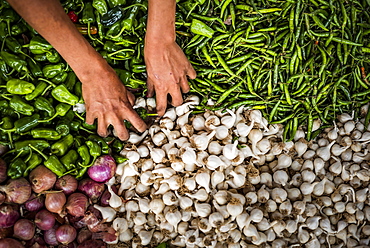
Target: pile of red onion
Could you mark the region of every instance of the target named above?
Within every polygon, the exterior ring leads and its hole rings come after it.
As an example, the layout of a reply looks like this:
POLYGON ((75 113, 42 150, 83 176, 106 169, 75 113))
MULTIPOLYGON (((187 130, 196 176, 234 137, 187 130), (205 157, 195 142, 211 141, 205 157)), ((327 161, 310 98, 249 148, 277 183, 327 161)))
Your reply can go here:
POLYGON ((90 178, 86 178, 78 182, 75 177, 68 175, 59 178, 45 166, 40 165, 30 172, 28 180, 24 178, 14 179, 8 179, 6 173, 7 165, 0 157, 0 248, 39 248, 54 247, 77 248, 103 248, 107 246, 105 242, 112 242, 117 239, 115 230, 106 223, 102 224, 102 217, 99 211, 92 204, 97 204, 105 206, 110 196, 104 183, 115 175, 116 165, 112 156, 105 155, 96 160, 95 164, 88 170, 90 178))

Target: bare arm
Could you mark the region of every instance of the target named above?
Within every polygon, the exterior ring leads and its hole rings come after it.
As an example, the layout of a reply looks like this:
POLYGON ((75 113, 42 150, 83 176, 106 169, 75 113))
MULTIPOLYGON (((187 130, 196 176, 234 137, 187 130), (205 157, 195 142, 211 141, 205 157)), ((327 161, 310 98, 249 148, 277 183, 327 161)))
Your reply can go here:
POLYGON ((187 80, 187 76, 193 79, 196 77, 196 73, 181 49, 176 43, 175 22, 176 0, 149 0, 147 31, 145 41, 144 55, 147 68, 148 76, 147 87, 148 85, 148 95, 151 96, 156 93, 157 109, 158 115, 163 115, 166 109, 167 103, 167 97, 169 93, 171 97, 171 105, 178 106, 183 102, 182 93, 189 92, 189 86, 187 80))
POLYGON ((87 109, 86 122, 92 124, 95 118, 98 118, 98 133, 103 136, 107 136, 107 128, 110 124, 113 125, 118 135, 122 139, 128 139, 128 134, 123 122, 125 120, 130 121, 139 131, 143 131, 147 128, 145 124, 132 108, 130 102, 134 101, 133 96, 128 95, 126 90, 114 71, 78 31, 65 13, 58 0, 7 0, 17 12, 54 47, 72 68, 82 83, 83 90, 83 94, 87 109))

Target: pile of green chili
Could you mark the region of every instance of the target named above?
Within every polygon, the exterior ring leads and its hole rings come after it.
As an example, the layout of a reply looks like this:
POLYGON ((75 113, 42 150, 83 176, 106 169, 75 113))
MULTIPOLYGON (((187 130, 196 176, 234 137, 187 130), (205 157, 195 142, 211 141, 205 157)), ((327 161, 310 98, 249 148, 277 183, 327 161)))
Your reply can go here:
MULTIPOLYGON (((320 119, 325 124, 330 124, 337 114, 344 112, 358 111, 360 107, 370 101, 369 65, 370 57, 370 0, 336 0, 292 0, 288 1, 270 0, 253 1, 249 0, 180 0, 177 5, 176 20, 177 41, 197 71, 197 78, 190 81, 191 92, 203 97, 197 110, 231 108, 244 105, 261 110, 270 123, 284 123, 287 140, 293 138, 298 126, 306 125, 308 139, 312 138, 319 132, 311 133, 313 120, 320 119), (213 106, 205 106, 210 98, 215 102, 213 106)), ((113 137, 104 139, 96 135, 96 125, 90 126, 84 122, 84 113, 73 112, 73 106, 82 102, 81 85, 74 73, 51 45, 47 42, 14 11, 5 0, 0 0, 0 39, 1 43, 0 58, 0 140, 2 145, 8 146, 9 150, 5 157, 10 164, 9 175, 13 178, 24 176, 34 167, 42 163, 59 175, 70 173, 82 177, 87 168, 98 155, 114 152, 118 153, 123 143, 113 137)), ((71 20, 91 44, 108 62, 116 71, 123 83, 138 96, 145 96, 146 78, 143 51, 147 17, 147 0, 61 0, 62 5, 71 20)))

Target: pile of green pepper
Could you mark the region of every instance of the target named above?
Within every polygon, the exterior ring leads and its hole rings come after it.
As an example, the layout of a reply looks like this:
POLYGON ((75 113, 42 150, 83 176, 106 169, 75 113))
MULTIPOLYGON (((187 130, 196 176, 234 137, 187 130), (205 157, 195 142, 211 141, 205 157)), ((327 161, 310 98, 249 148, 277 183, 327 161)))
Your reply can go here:
MULTIPOLYGON (((245 105, 261 110, 269 122, 285 124, 284 136, 288 140, 293 138, 298 126, 306 125, 308 140, 316 136, 319 131, 311 132, 313 120, 320 118, 324 124, 330 124, 337 114, 354 110, 370 101, 369 65, 370 57, 370 2, 366 0, 291 0, 287 1, 273 0, 179 0, 177 5, 176 22, 177 41, 197 71, 198 77, 190 81, 192 93, 196 93, 204 99, 197 110, 231 108, 245 105), (212 107, 206 106, 207 99, 213 99, 215 103, 212 107)), ((42 163, 59 176, 69 173, 81 177, 99 154, 118 153, 123 143, 113 137, 103 139, 96 134, 96 126, 84 123, 84 113, 73 112, 73 106, 82 103, 81 83, 55 49, 19 16, 6 1, 0 0, 0 143, 9 147, 9 151, 4 157, 10 165, 8 173, 11 178, 26 176, 32 168, 42 163)), ((138 96, 145 96, 145 69, 143 50, 147 16, 147 0, 61 0, 64 10, 90 43, 113 67, 124 84, 138 96)), ((123 157, 116 156, 119 163, 123 157)))

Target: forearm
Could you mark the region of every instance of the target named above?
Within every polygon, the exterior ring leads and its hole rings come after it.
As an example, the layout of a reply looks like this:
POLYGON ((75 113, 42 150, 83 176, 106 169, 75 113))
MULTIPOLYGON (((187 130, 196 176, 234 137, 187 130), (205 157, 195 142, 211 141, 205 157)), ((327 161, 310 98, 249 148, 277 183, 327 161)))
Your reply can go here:
POLYGON ((175 22, 176 4, 176 0, 148 0, 148 19, 147 28, 146 39, 151 41, 156 40, 163 42, 174 42, 176 38, 175 29, 175 22))
POLYGON ((83 78, 88 78, 90 73, 93 73, 94 66, 99 67, 100 63, 104 63, 104 60, 78 31, 65 13, 59 1, 57 0, 8 0, 12 7, 38 32, 57 50, 83 82, 83 78), (86 64, 86 61, 94 63, 86 64))

